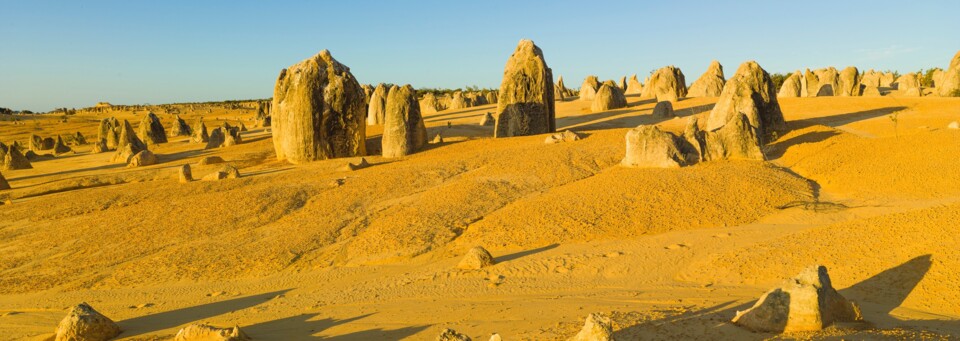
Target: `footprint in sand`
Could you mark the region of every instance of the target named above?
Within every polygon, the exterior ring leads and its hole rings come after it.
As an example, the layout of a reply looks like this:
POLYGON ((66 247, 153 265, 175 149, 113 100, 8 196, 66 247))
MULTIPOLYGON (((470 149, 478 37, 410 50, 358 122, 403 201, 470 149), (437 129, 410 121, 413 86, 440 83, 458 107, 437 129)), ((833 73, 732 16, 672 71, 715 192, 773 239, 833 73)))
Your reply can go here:
POLYGON ((685 249, 689 248, 687 245, 678 243, 679 244, 673 244, 665 247, 665 249, 674 250, 681 249, 685 249))

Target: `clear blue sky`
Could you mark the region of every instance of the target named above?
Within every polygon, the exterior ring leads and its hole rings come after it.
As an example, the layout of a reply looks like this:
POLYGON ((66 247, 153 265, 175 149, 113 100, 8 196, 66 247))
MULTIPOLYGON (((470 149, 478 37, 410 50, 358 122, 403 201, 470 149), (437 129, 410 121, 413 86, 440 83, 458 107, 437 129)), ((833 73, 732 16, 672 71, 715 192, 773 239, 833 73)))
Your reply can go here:
POLYGON ((770 72, 784 72, 806 67, 843 66, 910 71, 935 66, 944 67, 960 47, 960 0, 869 1, 519 1, 352 1, 5 1, 0 2, 0 107, 44 111, 57 107, 87 107, 100 100, 120 104, 181 102, 271 97, 275 79, 281 69, 328 48, 362 83, 409 83, 417 87, 499 86, 505 61, 521 38, 533 39, 543 50, 554 75, 563 75, 569 87, 578 87, 584 76, 592 73, 609 80, 637 72, 642 77, 658 67, 672 64, 681 68, 692 83, 713 59, 721 60, 729 77, 741 62, 754 59, 770 72))

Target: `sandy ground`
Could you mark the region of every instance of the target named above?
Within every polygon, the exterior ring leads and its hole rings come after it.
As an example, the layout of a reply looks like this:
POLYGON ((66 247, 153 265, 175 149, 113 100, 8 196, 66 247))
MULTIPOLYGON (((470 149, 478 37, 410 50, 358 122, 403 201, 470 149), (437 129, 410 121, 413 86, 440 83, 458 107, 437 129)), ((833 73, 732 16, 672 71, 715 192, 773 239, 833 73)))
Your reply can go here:
MULTIPOLYGON (((496 331, 507 340, 562 340, 575 334, 588 312, 603 312, 613 316, 617 339, 878 339, 949 338, 960 334, 960 235, 960 131, 944 129, 950 121, 960 120, 960 98, 902 98, 894 94, 880 98, 804 98, 779 100, 792 130, 766 148, 770 162, 711 162, 674 170, 620 168, 626 130, 639 124, 659 124, 662 129, 680 132, 689 116, 708 114, 716 98, 684 99, 676 107, 682 118, 660 121, 650 116, 654 103, 629 96, 630 108, 590 114, 588 101, 558 102, 558 127, 584 133, 583 141, 544 145, 545 135, 492 140, 492 128, 476 124, 493 105, 427 114, 428 135, 443 134, 445 142, 405 158, 366 157, 374 166, 356 171, 340 170, 350 159, 328 160, 297 166, 275 161, 269 133, 253 125, 254 110, 220 108, 181 112, 189 123, 203 113, 209 128, 240 116, 250 128, 240 145, 210 151, 179 137, 153 148, 160 156, 160 165, 133 169, 109 162, 110 154, 89 154, 89 146, 76 147, 77 153, 33 163, 35 169, 3 172, 15 189, 0 193, 13 204, 0 206, 0 340, 40 340, 51 336, 66 307, 85 301, 120 324, 124 340, 171 339, 178 329, 194 321, 239 327, 259 340, 310 340, 432 339, 445 327, 483 341, 496 331), (783 335, 752 333, 728 323, 737 309, 745 309, 767 290, 814 263, 826 265, 839 292, 862 305, 864 317, 876 327, 867 331, 835 326, 822 332, 783 335), (196 166, 198 159, 217 154, 241 169, 242 179, 180 184, 176 180, 176 167, 190 162, 198 179, 220 165, 196 166), (474 272, 454 268, 461 255, 475 244, 489 248, 500 264, 474 272)), ((44 136, 80 131, 92 141, 100 115, 83 114, 63 122, 47 117, 20 125, 0 121, 0 140, 25 139, 31 131, 44 136)), ((368 128, 369 150, 379 151, 380 126, 368 128)), ((111 113, 136 125, 143 113, 111 113)), ((168 128, 173 115, 159 114, 168 128)))

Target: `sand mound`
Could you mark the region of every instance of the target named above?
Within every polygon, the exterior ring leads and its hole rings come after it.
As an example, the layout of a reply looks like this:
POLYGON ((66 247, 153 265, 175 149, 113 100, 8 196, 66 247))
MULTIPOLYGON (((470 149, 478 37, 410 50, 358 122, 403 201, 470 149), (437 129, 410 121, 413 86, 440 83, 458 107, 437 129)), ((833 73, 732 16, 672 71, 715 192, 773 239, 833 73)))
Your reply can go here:
POLYGON ((945 197, 960 195, 960 173, 951 170, 960 168, 960 159, 948 157, 929 157, 929 155, 960 155, 960 136, 948 130, 928 132, 896 137, 874 138, 861 137, 822 126, 814 126, 789 132, 773 145, 773 155, 780 155, 778 163, 791 168, 800 175, 815 181, 825 189, 838 194, 866 200, 881 198, 906 199, 945 197))

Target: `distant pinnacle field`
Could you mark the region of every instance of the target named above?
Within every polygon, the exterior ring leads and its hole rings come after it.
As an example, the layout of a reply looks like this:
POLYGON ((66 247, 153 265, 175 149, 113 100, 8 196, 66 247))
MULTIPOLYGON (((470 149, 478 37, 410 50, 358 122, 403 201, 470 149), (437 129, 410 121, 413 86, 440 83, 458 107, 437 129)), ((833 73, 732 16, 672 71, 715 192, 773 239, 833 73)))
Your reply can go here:
POLYGON ((0 116, 0 340, 439 340, 897 340, 960 339, 960 92, 960 53, 931 72, 902 74, 849 67, 804 68, 786 74, 770 73, 756 60, 728 66, 713 60, 703 75, 686 75, 675 65, 607 81, 596 76, 566 80, 550 65, 551 52, 524 38, 507 56, 498 89, 430 89, 411 84, 366 84, 335 51, 322 50, 280 70, 269 99, 151 105, 96 103, 90 107, 38 113, 5 109, 0 116))

